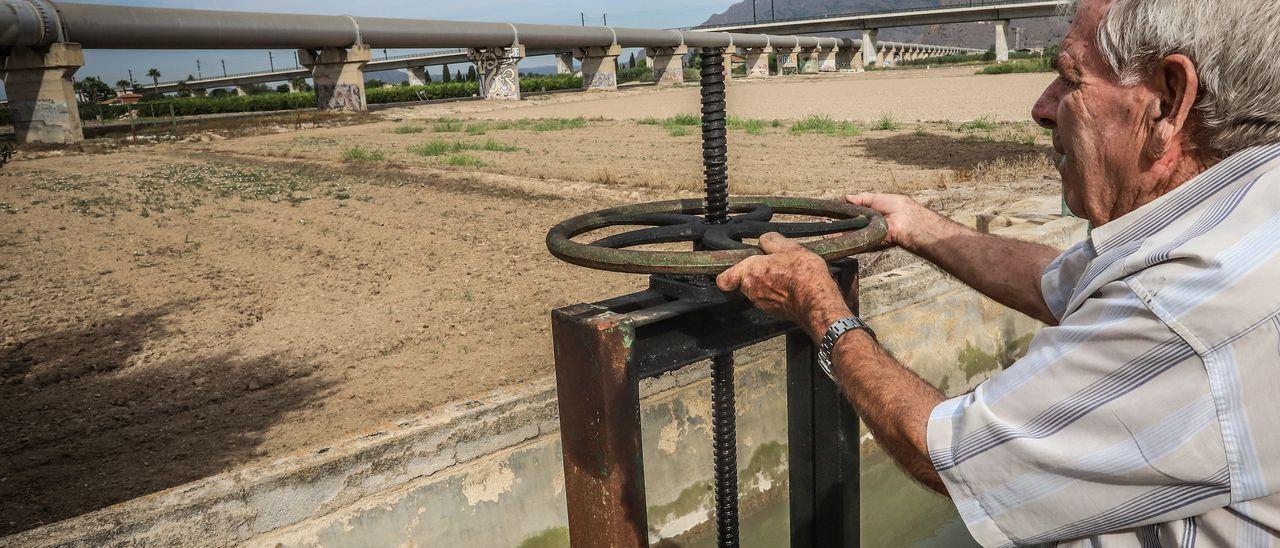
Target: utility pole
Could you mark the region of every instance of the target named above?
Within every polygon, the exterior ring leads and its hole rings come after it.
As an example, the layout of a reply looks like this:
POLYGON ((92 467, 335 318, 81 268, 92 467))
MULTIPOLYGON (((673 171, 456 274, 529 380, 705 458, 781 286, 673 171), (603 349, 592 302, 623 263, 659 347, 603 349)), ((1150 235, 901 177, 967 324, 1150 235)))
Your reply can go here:
POLYGON ((202 79, 201 67, 201 63, 199 59, 196 60, 197 68, 197 76, 202 79))
POLYGON ((757 23, 758 21, 756 5, 756 0, 752 0, 752 7, 753 23, 757 23))
POLYGON ((134 82, 134 78, 132 74, 132 70, 128 69, 129 80, 131 85, 132 85, 136 82, 134 82))
POLYGON ((770 0, 771 6, 770 4, 771 10, 771 21, 776 21, 776 13, 774 4, 774 0, 770 0))
POLYGON ((227 74, 225 63, 225 59, 220 59, 222 70, 225 78, 227 74))
POLYGON ((299 56, 297 50, 294 51, 295 61, 295 68, 300 68, 300 61, 299 56))
POLYGON ((608 26, 607 18, 607 14, 602 14, 603 27, 604 26, 608 26))
POLYGON ((585 13, 580 11, 581 25, 585 27, 585 13))
POLYGON ((274 52, 268 51, 269 59, 270 72, 275 72, 274 66, 273 53, 274 52))

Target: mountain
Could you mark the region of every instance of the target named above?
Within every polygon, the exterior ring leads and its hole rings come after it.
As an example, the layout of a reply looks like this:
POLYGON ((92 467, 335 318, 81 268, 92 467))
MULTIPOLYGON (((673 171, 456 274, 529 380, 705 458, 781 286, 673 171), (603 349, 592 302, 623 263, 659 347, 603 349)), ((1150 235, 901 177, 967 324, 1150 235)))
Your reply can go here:
MULTIPOLYGON (((704 24, 727 24, 753 21, 753 2, 756 20, 766 21, 772 18, 783 19, 820 16, 832 14, 885 11, 896 11, 920 8, 968 4, 968 1, 946 0, 741 0, 724 11, 710 17, 704 24)), ((954 24, 883 29, 879 34, 881 40, 947 45, 985 49, 994 45, 994 26, 988 22, 954 24)), ((1013 19, 1008 39, 1011 48, 1041 47, 1058 43, 1067 29, 1066 18, 1013 19), (1021 43, 1016 45, 1013 28, 1021 28, 1021 43)), ((835 36, 860 37, 860 33, 834 33, 835 36)))

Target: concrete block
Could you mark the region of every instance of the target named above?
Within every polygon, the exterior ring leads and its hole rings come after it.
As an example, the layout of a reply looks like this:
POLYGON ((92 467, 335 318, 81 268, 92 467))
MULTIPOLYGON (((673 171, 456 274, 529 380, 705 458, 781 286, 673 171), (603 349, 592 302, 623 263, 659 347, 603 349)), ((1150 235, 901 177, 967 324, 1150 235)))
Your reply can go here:
POLYGON ((526 56, 524 46, 515 45, 508 47, 471 49, 468 56, 476 63, 480 76, 479 88, 482 99, 519 101, 522 97, 518 67, 518 62, 526 56))
POLYGON ((684 46, 670 48, 646 48, 646 58, 652 62, 655 83, 659 86, 681 85, 684 80, 684 57, 688 52, 688 48, 684 46))
POLYGON ((367 111, 364 76, 361 68, 371 60, 371 48, 366 44, 356 44, 349 49, 337 48, 324 48, 318 51, 308 50, 298 50, 300 64, 311 69, 316 93, 317 108, 321 110, 348 111, 367 111))
POLYGON ((574 56, 581 61, 583 77, 583 89, 590 91, 617 91, 617 58, 622 51, 619 45, 615 44, 606 47, 599 47, 579 48, 575 49, 574 56))
POLYGON ((751 48, 744 50, 744 56, 746 63, 746 71, 745 78, 751 79, 758 78, 768 78, 770 75, 769 57, 774 50, 770 47, 762 48, 751 48))
POLYGON ((4 67, 3 76, 8 103, 12 116, 16 139, 20 143, 75 143, 84 139, 74 87, 74 74, 85 62, 79 43, 54 43, 46 49, 15 48, 10 52, 4 67))

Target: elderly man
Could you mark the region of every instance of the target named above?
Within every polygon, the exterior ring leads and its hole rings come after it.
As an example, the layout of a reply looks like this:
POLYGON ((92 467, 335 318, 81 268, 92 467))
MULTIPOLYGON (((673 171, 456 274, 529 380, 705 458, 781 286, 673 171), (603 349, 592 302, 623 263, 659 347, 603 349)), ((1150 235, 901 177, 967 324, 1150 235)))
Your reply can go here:
POLYGON ((1049 324, 1033 341, 1026 356, 970 393, 950 400, 889 356, 845 306, 819 258, 775 234, 760 240, 768 254, 747 260, 719 277, 721 289, 739 289, 766 311, 788 317, 828 344, 833 377, 893 458, 920 482, 952 498, 973 536, 986 546, 1055 543, 1072 546, 1265 546, 1280 536, 1280 371, 1280 111, 1280 59, 1273 49, 1280 22, 1280 4, 1273 0, 1082 0, 1061 49, 1056 78, 1033 108, 1037 123, 1052 130, 1068 206, 1095 226, 1089 238, 1066 252, 978 233, 951 222, 902 196, 862 194, 847 198, 886 214, 891 242, 932 262, 987 296, 1049 324))

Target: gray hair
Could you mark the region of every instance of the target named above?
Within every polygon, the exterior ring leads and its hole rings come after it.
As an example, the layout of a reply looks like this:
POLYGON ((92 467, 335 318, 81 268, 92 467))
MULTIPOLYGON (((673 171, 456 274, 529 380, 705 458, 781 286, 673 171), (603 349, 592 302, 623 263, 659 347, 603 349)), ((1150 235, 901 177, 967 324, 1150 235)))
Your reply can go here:
POLYGON ((1199 80, 1199 94, 1193 108, 1199 123, 1197 139, 1215 157, 1224 158, 1249 147, 1280 142, 1280 59, 1273 50, 1280 41, 1280 2, 1270 0, 1114 0, 1097 31, 1099 49, 1122 85, 1137 85, 1155 70, 1162 59, 1174 54, 1186 55, 1195 64, 1199 80))

